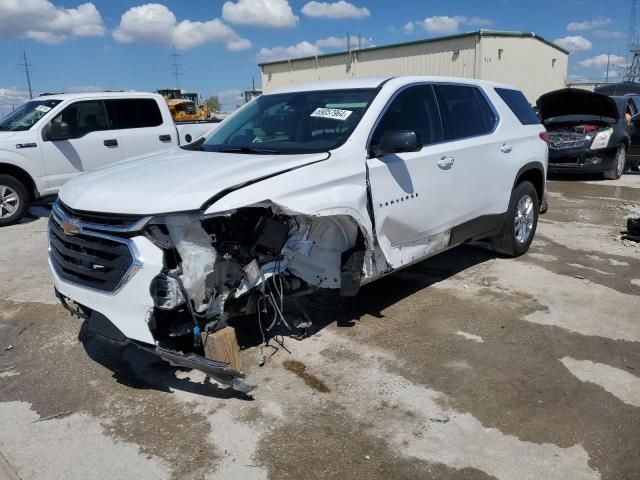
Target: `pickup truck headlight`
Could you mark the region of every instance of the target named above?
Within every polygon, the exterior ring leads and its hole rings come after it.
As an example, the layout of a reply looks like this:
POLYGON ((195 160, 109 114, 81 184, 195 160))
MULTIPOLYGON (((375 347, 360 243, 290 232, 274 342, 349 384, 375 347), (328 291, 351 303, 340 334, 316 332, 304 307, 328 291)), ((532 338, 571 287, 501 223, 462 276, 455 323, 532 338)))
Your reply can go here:
POLYGON ((608 146, 613 133, 613 128, 607 128, 607 129, 600 131, 595 137, 590 147, 590 150, 593 150, 605 148, 608 146))

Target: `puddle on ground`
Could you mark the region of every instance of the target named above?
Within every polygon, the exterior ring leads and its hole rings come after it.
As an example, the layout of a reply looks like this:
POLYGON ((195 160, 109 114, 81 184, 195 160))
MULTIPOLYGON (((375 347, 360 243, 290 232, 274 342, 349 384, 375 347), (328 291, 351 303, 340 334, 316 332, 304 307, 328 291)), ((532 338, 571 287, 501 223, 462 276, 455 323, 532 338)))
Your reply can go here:
POLYGON ((310 387, 322 393, 327 393, 331 391, 326 384, 321 380, 306 371, 306 365, 300 361, 292 360, 286 360, 282 363, 284 367, 299 377, 310 387))

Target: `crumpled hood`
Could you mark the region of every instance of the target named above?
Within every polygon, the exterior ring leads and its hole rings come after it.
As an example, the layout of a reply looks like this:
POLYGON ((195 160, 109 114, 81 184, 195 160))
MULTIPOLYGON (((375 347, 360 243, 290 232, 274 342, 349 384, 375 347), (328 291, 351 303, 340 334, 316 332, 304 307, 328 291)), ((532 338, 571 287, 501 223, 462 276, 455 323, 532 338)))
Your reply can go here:
POLYGON ((605 117, 616 121, 620 118, 615 101, 611 98, 605 95, 584 90, 572 88, 567 88, 547 93, 540 97, 536 103, 541 118, 543 122, 551 118, 567 116, 590 116, 605 117))
POLYGON ((211 198, 224 190, 235 188, 249 182, 328 158, 328 153, 285 155, 262 155, 189 151, 178 148, 141 157, 79 176, 66 183, 59 193, 60 200, 72 209, 96 212, 144 215, 194 210, 198 209, 211 198))

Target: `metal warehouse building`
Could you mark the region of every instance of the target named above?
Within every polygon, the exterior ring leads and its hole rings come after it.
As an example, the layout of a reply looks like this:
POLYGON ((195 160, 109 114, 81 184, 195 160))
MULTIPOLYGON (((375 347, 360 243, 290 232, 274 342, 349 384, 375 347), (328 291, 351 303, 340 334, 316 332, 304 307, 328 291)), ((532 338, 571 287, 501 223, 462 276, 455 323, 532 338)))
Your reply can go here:
POLYGON ((323 80, 388 75, 429 75, 463 77, 497 81, 512 84, 522 89, 531 104, 542 94, 566 86, 569 52, 534 33, 481 30, 476 32, 390 45, 373 47, 348 51, 259 64, 262 70, 262 88, 266 92, 283 87, 323 80))

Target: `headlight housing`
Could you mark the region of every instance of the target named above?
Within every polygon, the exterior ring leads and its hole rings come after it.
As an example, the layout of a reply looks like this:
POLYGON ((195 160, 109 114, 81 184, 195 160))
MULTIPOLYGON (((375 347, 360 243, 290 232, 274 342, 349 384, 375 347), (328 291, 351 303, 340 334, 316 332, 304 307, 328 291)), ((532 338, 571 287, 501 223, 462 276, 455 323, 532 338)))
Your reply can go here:
POLYGON ((608 147, 611 138, 613 134, 613 128, 608 128, 598 132, 590 146, 590 150, 602 149, 608 147))

